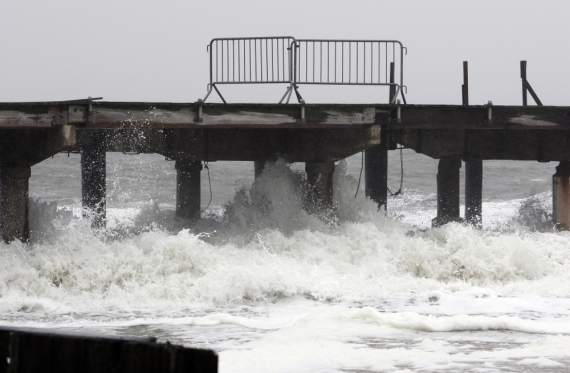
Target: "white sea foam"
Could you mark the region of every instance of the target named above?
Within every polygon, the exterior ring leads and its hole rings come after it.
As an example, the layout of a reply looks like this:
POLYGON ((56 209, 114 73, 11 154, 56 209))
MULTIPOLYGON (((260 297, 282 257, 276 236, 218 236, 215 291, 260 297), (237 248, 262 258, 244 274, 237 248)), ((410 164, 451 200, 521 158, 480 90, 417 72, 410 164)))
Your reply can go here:
MULTIPOLYGON (((185 344, 221 350, 222 371, 336 371, 341 370, 404 371, 450 369, 499 370, 506 365, 556 368, 568 362, 570 347, 569 326, 570 234, 552 231, 531 221, 549 213, 543 204, 518 200, 485 202, 485 230, 480 231, 456 223, 429 230, 435 196, 412 191, 389 201, 392 207, 388 217, 360 193, 354 198, 358 180, 346 174, 346 164, 339 164, 334 176, 336 217, 325 219, 309 215, 303 211, 303 175, 277 161, 250 187, 239 187, 232 201, 206 212, 197 228, 180 230, 171 208, 155 201, 141 207, 109 208, 110 221, 107 232, 93 232, 77 205, 58 206, 44 201, 32 202, 34 245, 0 243, 0 311, 3 325, 78 328, 136 334, 142 331, 185 344), (525 218, 520 206, 528 208, 525 218)), ((533 198, 541 202, 551 198, 547 192, 533 198)))

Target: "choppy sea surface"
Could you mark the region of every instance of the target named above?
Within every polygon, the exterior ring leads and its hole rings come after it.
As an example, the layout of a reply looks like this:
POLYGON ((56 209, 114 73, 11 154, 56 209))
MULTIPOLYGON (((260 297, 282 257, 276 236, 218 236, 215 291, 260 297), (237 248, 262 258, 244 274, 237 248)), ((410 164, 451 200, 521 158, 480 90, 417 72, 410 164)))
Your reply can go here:
MULTIPOLYGON (((436 209, 435 178, 438 162, 405 149, 403 192, 389 199, 387 215, 364 197, 363 181, 355 198, 361 166, 360 153, 338 163, 334 176, 335 213, 323 219, 303 211, 304 165, 279 162, 268 166, 263 175, 254 182, 252 162, 212 162, 202 173, 203 218, 195 228, 174 219, 175 177, 174 164, 157 155, 108 154, 108 225, 106 231, 92 232, 89 221, 81 218, 79 154, 60 154, 33 167, 30 185, 32 243, 0 244, 0 325, 85 330, 111 334, 156 336, 159 340, 218 351, 222 373, 240 372, 566 372, 570 364, 570 232, 557 232, 551 225, 551 180, 556 163, 488 161, 484 163, 483 231, 455 223, 432 229, 430 224, 436 209)), ((399 152, 390 152, 390 188, 397 191, 400 181, 399 152)))

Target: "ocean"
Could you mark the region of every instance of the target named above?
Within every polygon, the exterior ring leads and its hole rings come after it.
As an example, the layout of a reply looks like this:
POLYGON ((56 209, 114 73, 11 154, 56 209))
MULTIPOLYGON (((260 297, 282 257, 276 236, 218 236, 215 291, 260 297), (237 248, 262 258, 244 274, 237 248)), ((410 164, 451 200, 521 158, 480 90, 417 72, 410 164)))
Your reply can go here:
MULTIPOLYGON (((105 231, 93 231, 88 220, 81 218, 80 155, 59 154, 33 167, 30 183, 31 243, 0 244, 0 325, 92 331, 109 334, 157 337, 161 341, 216 350, 220 356, 220 372, 437 372, 566 372, 570 363, 570 232, 557 232, 551 224, 551 181, 556 163, 484 161, 483 230, 455 223, 431 229, 431 220, 436 214, 436 161, 410 150, 403 150, 403 193, 389 198, 387 213, 365 198, 362 179, 358 193, 361 153, 338 163, 334 175, 335 213, 321 219, 303 211, 304 165, 279 162, 268 165, 261 177, 254 181, 253 162, 212 162, 202 172, 202 220, 193 228, 174 218, 175 190, 175 164, 158 155, 107 153, 108 225, 105 231)), ((393 191, 400 189, 400 152, 390 151, 389 187, 393 191)))

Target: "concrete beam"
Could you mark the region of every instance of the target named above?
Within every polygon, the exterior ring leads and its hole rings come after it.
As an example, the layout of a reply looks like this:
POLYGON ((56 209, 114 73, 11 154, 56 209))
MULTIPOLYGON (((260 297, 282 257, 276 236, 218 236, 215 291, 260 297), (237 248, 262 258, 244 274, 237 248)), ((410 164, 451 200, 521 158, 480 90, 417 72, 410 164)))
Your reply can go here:
POLYGON ((461 221, 460 214, 460 178, 459 173, 461 166, 461 159, 450 158, 446 159, 440 159, 438 167, 437 182, 437 217, 431 221, 434 227, 441 226, 450 222, 457 222, 461 221))
POLYGON ((388 190, 387 182, 388 178, 387 174, 388 170, 388 150, 385 142, 365 150, 365 193, 368 198, 377 203, 379 208, 383 205, 385 210, 387 208, 388 190))
POLYGON ((306 163, 307 182, 308 186, 306 203, 308 211, 312 213, 321 213, 333 209, 333 175, 335 168, 334 162, 329 162, 325 163, 306 163))
POLYGON ((570 161, 562 161, 556 168, 556 172, 553 176, 553 220, 559 229, 564 230, 570 230, 570 161))
POLYGON ((164 130, 164 149, 160 153, 171 159, 186 159, 216 161, 221 160, 244 161, 264 161, 281 157, 290 162, 313 162, 317 163, 338 161, 380 143, 380 126, 375 126, 364 127, 329 129, 208 129, 201 130, 183 129, 164 130))
POLYGON ((481 160, 465 160, 465 220, 478 229, 482 229, 482 195, 483 173, 483 164, 481 160))
POLYGON ((81 158, 82 196, 83 212, 83 216, 92 219, 92 227, 97 229, 106 228, 106 163, 107 135, 105 131, 95 130, 91 130, 83 136, 81 158))
POLYGON ((31 175, 31 169, 28 165, 21 167, 0 167, 0 231, 2 234, 2 239, 7 243, 11 242, 17 239, 23 242, 27 242, 29 238, 29 221, 28 217, 29 209, 29 179, 31 175))
POLYGON ((201 210, 201 186, 200 173, 202 169, 202 165, 200 161, 186 160, 177 160, 175 163, 175 168, 177 172, 176 191, 176 216, 185 220, 194 221, 200 218, 201 210))

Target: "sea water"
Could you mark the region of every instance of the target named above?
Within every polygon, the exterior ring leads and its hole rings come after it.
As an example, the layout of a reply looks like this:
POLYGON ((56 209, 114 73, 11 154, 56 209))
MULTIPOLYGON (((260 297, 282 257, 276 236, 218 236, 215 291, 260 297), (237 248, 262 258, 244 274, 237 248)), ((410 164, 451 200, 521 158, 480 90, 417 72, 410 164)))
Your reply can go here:
MULTIPOLYGON (((81 217, 79 155, 60 154, 33 167, 30 185, 31 205, 31 243, 0 244, 0 325, 82 330, 121 335, 150 336, 186 346, 213 349, 220 354, 220 372, 429 372, 568 371, 570 354, 570 232, 556 232, 551 223, 551 179, 556 163, 484 161, 483 231, 455 223, 431 229, 436 212, 435 176, 438 162, 405 149, 403 193, 389 198, 387 214, 364 196, 360 153, 338 163, 334 175, 334 213, 323 217, 309 215, 303 209, 304 182, 303 165, 278 162, 268 165, 262 176, 254 181, 252 162, 212 162, 202 172, 202 221, 190 228, 174 217, 175 165, 158 155, 107 154, 107 230, 92 231, 88 220, 81 217)), ((391 151, 389 181, 392 192, 399 189, 401 169, 398 151, 391 151)))

